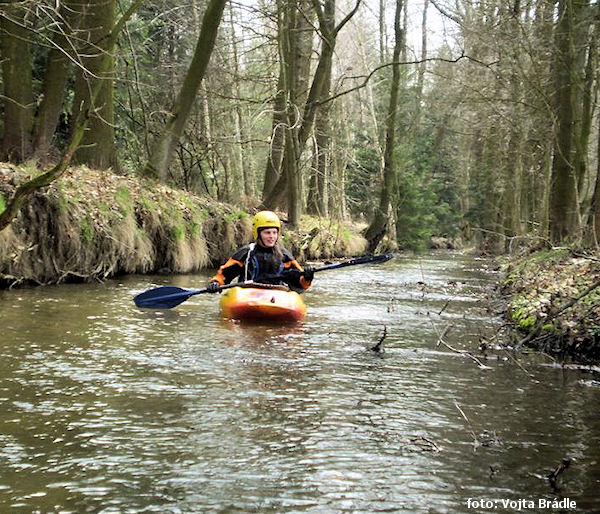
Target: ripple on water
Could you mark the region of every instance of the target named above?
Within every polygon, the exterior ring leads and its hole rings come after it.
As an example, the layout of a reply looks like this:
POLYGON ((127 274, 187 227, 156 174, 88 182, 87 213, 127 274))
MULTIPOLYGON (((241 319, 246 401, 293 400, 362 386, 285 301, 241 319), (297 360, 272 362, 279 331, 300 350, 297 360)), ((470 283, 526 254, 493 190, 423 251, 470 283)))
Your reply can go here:
POLYGON ((577 370, 550 368, 525 362, 533 378, 506 360, 488 361, 490 369, 482 372, 473 361, 436 344, 440 330, 452 324, 446 336, 452 347, 477 352, 478 337, 496 333, 499 321, 488 316, 484 298, 493 274, 469 258, 432 255, 417 259, 400 258, 381 266, 349 268, 319 275, 307 295, 308 315, 302 324, 279 327, 241 324, 220 319, 214 295, 198 295, 172 311, 142 311, 132 306, 132 294, 148 288, 149 281, 195 287, 209 276, 129 277, 117 283, 19 291, 20 300, 2 311, 5 337, 0 343, 0 510, 54 511, 241 512, 463 512, 468 498, 542 498, 557 494, 540 478, 567 456, 577 461, 562 478, 560 493, 583 500, 589 512, 600 509, 597 497, 598 475, 593 472, 597 458, 599 388, 592 377, 577 370), (381 338, 386 326, 382 355, 368 350, 381 338))

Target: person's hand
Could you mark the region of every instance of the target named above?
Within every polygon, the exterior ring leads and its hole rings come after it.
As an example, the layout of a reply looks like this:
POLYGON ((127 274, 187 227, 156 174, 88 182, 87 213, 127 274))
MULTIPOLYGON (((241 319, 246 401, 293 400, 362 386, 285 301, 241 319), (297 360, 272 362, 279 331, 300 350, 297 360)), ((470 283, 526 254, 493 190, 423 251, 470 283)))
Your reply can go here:
POLYGON ((312 282, 312 281, 314 277, 314 268, 311 266, 307 266, 305 267, 304 268, 304 272, 303 270, 302 275, 307 282, 312 282))
POLYGON ((212 293, 214 293, 219 292, 220 288, 220 284, 218 282, 212 281, 214 282, 209 282, 206 289, 207 289, 207 292, 212 293))
POLYGON ((302 276, 302 272, 299 270, 295 268, 290 268, 292 269, 285 270, 283 274, 286 280, 291 280, 297 282, 298 282, 301 276, 302 276))

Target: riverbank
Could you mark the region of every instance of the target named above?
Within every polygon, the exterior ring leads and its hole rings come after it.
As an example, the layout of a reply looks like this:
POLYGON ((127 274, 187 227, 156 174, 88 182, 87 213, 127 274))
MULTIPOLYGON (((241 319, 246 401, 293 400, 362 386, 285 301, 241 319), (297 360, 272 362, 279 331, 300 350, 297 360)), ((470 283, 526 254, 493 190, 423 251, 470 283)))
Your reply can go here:
MULTIPOLYGON (((220 264, 238 247, 251 240, 251 212, 195 195, 135 176, 123 176, 109 172, 77 167, 69 170, 65 176, 42 191, 33 194, 13 224, 0 234, 0 287, 11 287, 22 284, 46 285, 77 281, 87 282, 104 279, 121 274, 162 272, 167 273, 189 273, 220 264)), ((367 242, 360 234, 361 226, 304 216, 298 230, 292 231, 284 227, 283 236, 284 243, 300 261, 357 255, 366 252, 367 242)), ((0 212, 4 207, 4 203, 18 185, 34 170, 3 163, 0 167, 0 212)))
POLYGON ((506 317, 515 329, 512 335, 512 345, 516 348, 529 347, 563 360, 573 360, 579 362, 600 362, 600 253, 585 252, 571 248, 554 248, 507 260, 502 267, 505 277, 500 286, 501 293, 507 298, 506 317))

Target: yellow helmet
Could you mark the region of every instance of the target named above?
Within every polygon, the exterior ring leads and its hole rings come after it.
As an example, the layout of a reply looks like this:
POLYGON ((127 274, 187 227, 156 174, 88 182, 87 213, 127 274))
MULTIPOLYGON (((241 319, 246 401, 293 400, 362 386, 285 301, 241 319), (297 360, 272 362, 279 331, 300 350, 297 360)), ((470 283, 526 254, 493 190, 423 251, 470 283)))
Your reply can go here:
POLYGON ((277 228, 280 234, 281 232, 281 221, 275 213, 271 211, 261 211, 256 213, 253 219, 253 223, 252 230, 254 240, 258 240, 258 234, 260 229, 269 228, 277 228))

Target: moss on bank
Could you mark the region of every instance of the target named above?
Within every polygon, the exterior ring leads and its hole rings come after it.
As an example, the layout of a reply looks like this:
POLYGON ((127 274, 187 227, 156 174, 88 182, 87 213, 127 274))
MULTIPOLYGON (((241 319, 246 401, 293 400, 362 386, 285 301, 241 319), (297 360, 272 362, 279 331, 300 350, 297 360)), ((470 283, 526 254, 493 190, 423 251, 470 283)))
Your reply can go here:
MULTIPOLYGON (((22 211, 10 227, 0 233, 0 286, 7 287, 22 283, 55 284, 67 281, 86 281, 101 280, 118 274, 163 272, 178 273, 192 272, 222 263, 237 247, 251 240, 251 214, 232 206, 170 188, 157 182, 79 167, 70 169, 64 178, 30 197, 22 211)), ((366 242, 359 234, 359 227, 303 216, 300 229, 295 231, 284 230, 284 241, 300 261, 362 254, 366 248, 366 242)), ((0 212, 16 186, 36 170, 0 163, 0 212)))
POLYGON ((551 354, 580 361, 600 361, 600 256, 597 252, 593 254, 584 254, 568 248, 558 248, 538 252, 521 258, 508 261, 504 268, 506 277, 502 284, 502 290, 509 299, 506 313, 508 319, 518 330, 517 344, 523 344, 551 354))

